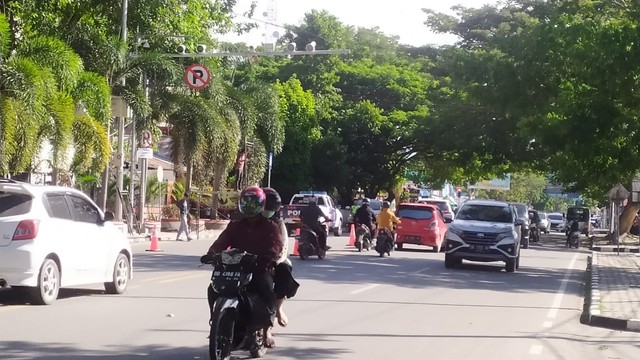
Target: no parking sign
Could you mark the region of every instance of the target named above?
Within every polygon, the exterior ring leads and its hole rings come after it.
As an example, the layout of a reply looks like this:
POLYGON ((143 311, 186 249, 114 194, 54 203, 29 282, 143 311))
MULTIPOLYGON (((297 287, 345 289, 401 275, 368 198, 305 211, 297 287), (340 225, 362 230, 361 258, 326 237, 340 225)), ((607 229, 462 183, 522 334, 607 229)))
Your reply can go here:
POLYGON ((211 78, 209 70, 203 65, 197 64, 193 64, 187 68, 184 74, 184 78, 185 82, 189 88, 196 90, 200 90, 207 86, 211 78))

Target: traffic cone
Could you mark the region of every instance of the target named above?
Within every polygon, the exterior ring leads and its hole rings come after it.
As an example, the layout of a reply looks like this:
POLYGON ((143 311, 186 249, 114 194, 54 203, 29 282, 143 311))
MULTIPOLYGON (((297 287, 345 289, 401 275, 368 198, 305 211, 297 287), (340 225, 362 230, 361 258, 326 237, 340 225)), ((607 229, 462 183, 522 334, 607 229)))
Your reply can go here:
POLYGON ((150 240, 151 241, 150 248, 147 250, 145 251, 154 252, 158 252, 163 250, 159 250, 158 239, 156 229, 156 225, 154 224, 150 240))
POLYGON ((289 256, 299 256, 299 249, 298 251, 299 246, 299 242, 300 228, 297 228, 295 234, 295 239, 293 253, 289 256))
POLYGON ((351 224, 349 241, 348 246, 355 246, 355 241, 356 237, 355 232, 355 228, 354 224, 351 224))

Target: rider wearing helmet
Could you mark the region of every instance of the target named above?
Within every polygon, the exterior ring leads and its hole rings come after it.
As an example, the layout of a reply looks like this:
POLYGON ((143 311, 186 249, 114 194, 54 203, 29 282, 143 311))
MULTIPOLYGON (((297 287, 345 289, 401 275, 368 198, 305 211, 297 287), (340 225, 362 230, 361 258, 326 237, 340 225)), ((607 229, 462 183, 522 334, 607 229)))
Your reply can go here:
MULTIPOLYGON (((253 274, 252 284, 257 294, 265 304, 270 315, 270 319, 259 319, 260 322, 264 322, 264 334, 266 346, 271 347, 276 346, 269 331, 273 324, 273 318, 276 312, 275 308, 276 298, 273 290, 274 280, 271 274, 282 251, 282 237, 279 225, 261 215, 265 211, 266 195, 260 187, 248 187, 241 192, 238 202, 238 208, 245 218, 230 222, 210 248, 208 253, 205 257, 222 252, 230 247, 245 251, 257 256, 258 267, 253 274)), ((216 295, 210 285, 208 293, 209 303, 211 308, 215 300, 216 295)))
POLYGON ((291 262, 288 258, 288 232, 284 223, 280 218, 280 209, 282 205, 282 201, 280 196, 277 191, 271 188, 263 188, 266 195, 266 202, 265 209, 262 213, 264 217, 276 222, 280 228, 282 236, 283 249, 276 263, 274 278, 274 291, 276 295, 276 317, 279 325, 285 327, 288 323, 288 319, 283 310, 284 299, 294 297, 299 286, 292 276, 292 266, 291 262))
POLYGON ((330 221, 329 217, 327 216, 317 204, 317 201, 315 197, 310 197, 308 206, 304 207, 300 212, 300 218, 304 225, 305 225, 311 230, 315 232, 318 236, 318 243, 321 249, 328 251, 329 249, 326 244, 327 240, 327 235, 325 227, 319 223, 319 218, 323 218, 327 221, 330 221))
POLYGON ((400 224, 401 222, 394 213, 390 209, 391 205, 389 201, 384 201, 382 205, 382 209, 377 216, 377 220, 378 230, 389 230, 393 236, 394 234, 394 224, 400 224))
POLYGON ((354 216, 354 222, 357 224, 361 224, 367 226, 370 232, 371 236, 373 236, 375 229, 375 215, 369 205, 369 201, 366 197, 362 202, 362 206, 357 210, 354 216))

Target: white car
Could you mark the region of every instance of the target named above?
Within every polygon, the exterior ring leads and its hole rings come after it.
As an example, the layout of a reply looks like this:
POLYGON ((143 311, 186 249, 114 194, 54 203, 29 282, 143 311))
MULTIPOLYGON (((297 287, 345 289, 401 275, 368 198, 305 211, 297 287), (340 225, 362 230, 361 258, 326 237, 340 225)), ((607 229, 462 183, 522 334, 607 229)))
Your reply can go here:
POLYGON ((33 185, 0 178, 0 287, 23 288, 30 292, 34 304, 49 305, 57 299, 60 288, 98 283, 104 283, 106 293, 119 294, 124 292, 132 275, 132 254, 128 238, 110 222, 114 216, 110 211, 105 214, 83 193, 71 188, 33 185))

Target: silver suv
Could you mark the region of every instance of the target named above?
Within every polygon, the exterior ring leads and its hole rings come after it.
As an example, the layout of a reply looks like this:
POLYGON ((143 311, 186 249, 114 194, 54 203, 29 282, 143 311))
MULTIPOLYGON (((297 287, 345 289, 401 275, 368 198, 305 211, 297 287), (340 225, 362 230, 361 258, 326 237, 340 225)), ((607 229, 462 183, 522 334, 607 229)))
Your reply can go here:
POLYGON ((488 200, 472 200, 464 203, 451 224, 446 234, 445 268, 452 268, 462 263, 462 259, 474 261, 483 262, 505 261, 505 268, 507 272, 513 272, 519 267, 520 253, 520 227, 524 225, 524 221, 517 216, 517 211, 514 206, 508 203, 488 200))

